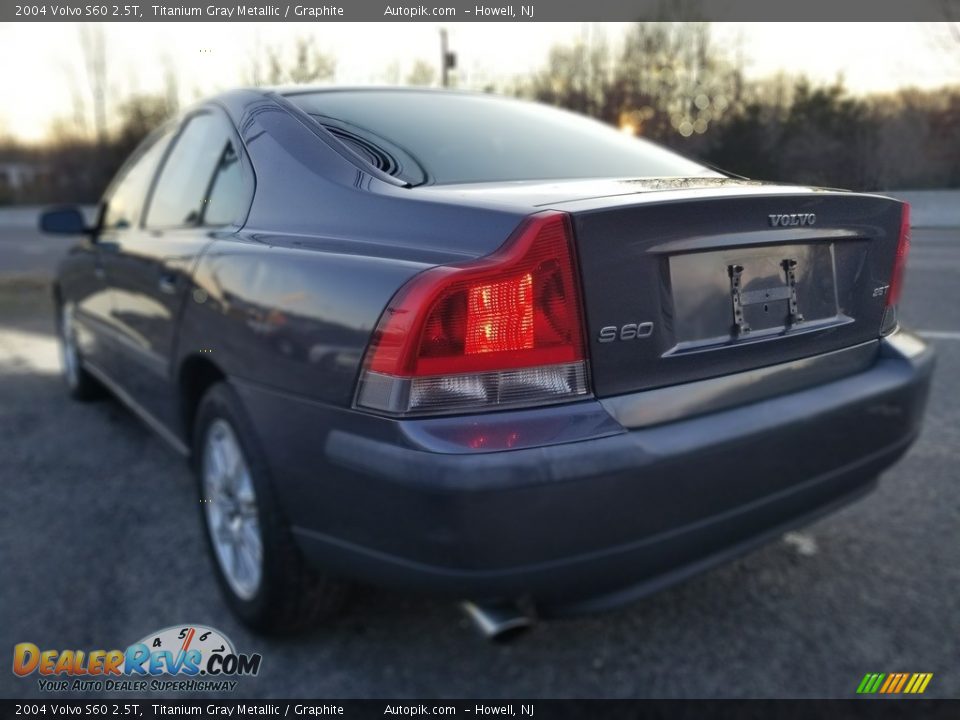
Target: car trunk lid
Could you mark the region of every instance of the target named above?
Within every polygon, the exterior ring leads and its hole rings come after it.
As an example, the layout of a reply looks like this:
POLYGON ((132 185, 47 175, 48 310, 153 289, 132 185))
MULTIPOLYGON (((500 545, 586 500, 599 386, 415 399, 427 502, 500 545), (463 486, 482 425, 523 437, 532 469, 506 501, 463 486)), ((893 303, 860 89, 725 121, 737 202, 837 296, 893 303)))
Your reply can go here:
POLYGON ((594 393, 602 397, 705 379, 825 353, 873 340, 880 334, 899 233, 902 204, 883 197, 837 192, 785 191, 778 193, 768 186, 756 194, 702 196, 695 191, 574 201, 555 206, 572 214, 582 280, 594 393))

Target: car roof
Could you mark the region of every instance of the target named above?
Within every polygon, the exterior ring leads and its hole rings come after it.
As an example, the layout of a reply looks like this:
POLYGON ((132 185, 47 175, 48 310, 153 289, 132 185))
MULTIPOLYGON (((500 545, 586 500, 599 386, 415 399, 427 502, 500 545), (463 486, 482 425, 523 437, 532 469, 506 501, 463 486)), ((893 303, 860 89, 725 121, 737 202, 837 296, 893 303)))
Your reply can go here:
POLYGON ((503 97, 499 95, 456 88, 444 88, 421 86, 373 85, 346 86, 338 85, 291 85, 259 89, 269 92, 273 92, 285 96, 290 95, 324 93, 357 92, 396 93, 423 93, 457 95, 477 95, 495 97, 503 97))
POLYGON ((456 88, 445 88, 421 86, 369 85, 348 86, 339 85, 278 85, 241 88, 238 90, 266 95, 274 94, 286 97, 315 94, 338 94, 343 93, 360 94, 424 94, 467 97, 480 97, 501 100, 523 101, 525 99, 494 93, 456 88))
POLYGON ((263 101, 271 96, 290 97, 299 95, 352 93, 401 94, 405 95, 422 94, 484 98, 495 100, 513 102, 527 102, 521 98, 471 90, 414 86, 368 85, 350 86, 328 85, 294 85, 237 87, 205 98, 199 101, 188 110, 210 103, 218 104, 239 113, 251 103, 263 101))

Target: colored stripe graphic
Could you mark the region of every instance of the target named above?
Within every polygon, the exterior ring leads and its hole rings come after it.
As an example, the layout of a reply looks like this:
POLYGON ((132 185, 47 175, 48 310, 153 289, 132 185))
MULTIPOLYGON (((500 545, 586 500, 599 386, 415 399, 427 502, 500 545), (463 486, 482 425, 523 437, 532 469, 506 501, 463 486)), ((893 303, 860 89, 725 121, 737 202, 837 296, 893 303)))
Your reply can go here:
POLYGON ((879 688, 886 675, 882 673, 868 673, 863 679, 856 693, 865 694, 874 694, 879 688))
POLYGON ((892 694, 899 693, 909 676, 909 673, 894 673, 890 675, 888 680, 880 691, 881 693, 892 694))
POLYGON ((912 694, 919 694, 924 692, 932 677, 932 673, 918 673, 913 675, 904 692, 912 694))
POLYGON ((890 692, 892 688, 899 682, 900 678, 900 673, 893 673, 887 676, 887 680, 883 684, 879 691, 880 693, 884 694, 890 692))
POLYGON ((923 694, 933 677, 933 673, 866 673, 856 690, 857 694, 872 694, 876 693, 885 694, 923 694))

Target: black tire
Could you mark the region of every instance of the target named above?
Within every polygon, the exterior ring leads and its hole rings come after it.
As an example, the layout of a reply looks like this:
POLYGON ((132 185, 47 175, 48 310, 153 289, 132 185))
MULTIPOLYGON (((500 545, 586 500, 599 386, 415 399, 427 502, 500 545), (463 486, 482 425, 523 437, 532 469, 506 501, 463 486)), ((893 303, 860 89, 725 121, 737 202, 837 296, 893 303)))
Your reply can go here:
POLYGON ((76 341, 75 328, 73 318, 74 309, 72 305, 64 304, 57 307, 57 326, 64 380, 70 397, 81 402, 87 402, 102 399, 108 394, 106 388, 92 375, 84 368, 82 356, 76 341), (73 352, 73 359, 69 358, 73 352))
POLYGON ((288 524, 277 501, 264 457, 239 397, 227 382, 219 382, 211 387, 202 398, 195 418, 193 442, 193 465, 200 492, 200 499, 204 501, 204 450, 208 432, 212 424, 219 419, 228 423, 239 445, 253 485, 262 549, 261 579, 252 597, 244 598, 235 591, 225 574, 213 542, 207 509, 200 503, 205 540, 218 581, 227 603, 242 622, 255 631, 265 633, 283 633, 312 627, 337 615, 345 604, 350 588, 347 582, 319 572, 308 566, 296 545, 288 524))

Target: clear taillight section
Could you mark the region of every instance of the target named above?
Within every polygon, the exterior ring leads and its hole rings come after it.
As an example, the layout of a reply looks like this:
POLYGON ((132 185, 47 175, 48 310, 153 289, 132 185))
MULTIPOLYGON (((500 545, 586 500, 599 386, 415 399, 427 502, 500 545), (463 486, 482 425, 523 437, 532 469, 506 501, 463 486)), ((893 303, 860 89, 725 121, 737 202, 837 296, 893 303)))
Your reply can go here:
POLYGON ((392 414, 452 412, 549 403, 573 399, 589 393, 582 325, 580 294, 568 215, 549 211, 528 218, 500 250, 480 260, 456 266, 438 267, 418 275, 399 291, 381 317, 365 362, 358 389, 357 406, 392 414))

